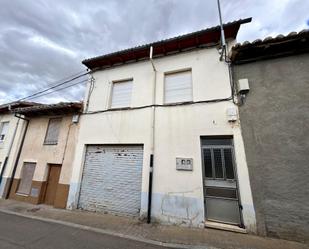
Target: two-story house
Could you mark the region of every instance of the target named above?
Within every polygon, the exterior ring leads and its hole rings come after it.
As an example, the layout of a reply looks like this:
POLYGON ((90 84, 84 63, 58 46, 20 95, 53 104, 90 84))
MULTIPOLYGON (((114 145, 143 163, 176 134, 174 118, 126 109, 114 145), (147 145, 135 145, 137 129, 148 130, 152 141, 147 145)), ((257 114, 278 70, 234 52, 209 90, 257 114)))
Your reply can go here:
POLYGON ((42 203, 60 208, 65 208, 70 185, 72 166, 72 161, 74 157, 76 138, 79 127, 79 114, 82 108, 82 103, 78 102, 69 103, 47 104, 14 109, 13 112, 22 120, 26 123, 24 133, 24 137, 20 143, 20 152, 16 160, 16 164, 13 169, 12 181, 7 188, 9 193, 9 198, 22 201, 38 204, 42 203))
POLYGON ((7 187, 10 183, 13 169, 15 163, 19 148, 20 141, 22 138, 25 124, 24 121, 16 117, 11 111, 16 108, 28 107, 33 106, 38 104, 30 102, 14 102, 12 103, 4 104, 0 106, 0 198, 5 198, 7 193, 7 187))
MULTIPOLYGON (((255 216, 240 124, 237 114, 237 107, 233 102, 233 96, 229 72, 229 64, 220 58, 220 26, 157 42, 89 59, 82 62, 91 70, 77 142, 68 202, 68 207, 100 212, 109 212, 123 215, 136 216, 170 224, 181 224, 197 227, 211 226, 232 229, 245 229, 249 232, 255 232, 255 216)), ((228 48, 235 43, 235 39, 241 24, 250 22, 251 18, 225 24, 224 27, 228 48)))

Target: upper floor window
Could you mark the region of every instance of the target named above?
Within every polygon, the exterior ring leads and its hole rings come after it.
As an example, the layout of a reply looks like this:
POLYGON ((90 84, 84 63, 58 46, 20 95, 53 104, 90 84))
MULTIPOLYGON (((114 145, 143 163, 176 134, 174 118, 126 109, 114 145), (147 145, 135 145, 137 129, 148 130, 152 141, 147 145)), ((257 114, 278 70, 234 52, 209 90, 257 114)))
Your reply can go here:
POLYGON ((8 131, 9 122, 1 122, 0 127, 0 143, 4 141, 5 139, 5 137, 8 131))
POLYGON ((165 80, 164 93, 165 103, 170 103, 185 102, 192 101, 192 75, 191 70, 187 70, 189 71, 184 71, 180 72, 165 74, 165 80))
POLYGON ((60 130, 61 124, 62 119, 60 118, 51 118, 49 121, 49 122, 45 138, 44 143, 46 145, 56 145, 58 142, 58 138, 60 130))
POLYGON ((113 82, 112 94, 111 101, 111 108, 116 108, 129 107, 131 104, 131 99, 133 84, 133 80, 127 80, 125 81, 113 82))

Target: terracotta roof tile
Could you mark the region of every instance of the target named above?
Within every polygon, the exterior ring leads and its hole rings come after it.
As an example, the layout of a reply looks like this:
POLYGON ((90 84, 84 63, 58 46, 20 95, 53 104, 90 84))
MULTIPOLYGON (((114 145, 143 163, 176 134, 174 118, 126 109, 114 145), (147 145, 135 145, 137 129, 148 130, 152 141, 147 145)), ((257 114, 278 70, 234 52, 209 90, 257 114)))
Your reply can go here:
POLYGON ((242 43, 238 43, 233 46, 230 54, 231 54, 230 58, 235 64, 240 63, 245 63, 251 61, 284 56, 293 54, 304 53, 309 52, 309 29, 306 29, 299 32, 291 32, 287 35, 280 34, 275 37, 266 37, 264 40, 258 39, 252 42, 246 41, 242 43))
POLYGON ((20 108, 17 108, 12 111, 15 113, 22 114, 26 116, 32 116, 47 115, 73 113, 78 113, 82 111, 83 102, 61 102, 60 103, 54 104, 44 104, 36 106, 20 108))

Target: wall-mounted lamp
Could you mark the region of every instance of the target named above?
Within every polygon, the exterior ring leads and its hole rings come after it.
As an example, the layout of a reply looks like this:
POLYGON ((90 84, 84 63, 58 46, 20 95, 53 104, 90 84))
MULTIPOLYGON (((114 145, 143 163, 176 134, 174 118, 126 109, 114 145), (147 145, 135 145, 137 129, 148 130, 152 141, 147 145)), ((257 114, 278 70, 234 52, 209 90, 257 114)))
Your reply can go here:
POLYGON ((250 90, 249 83, 248 79, 239 79, 237 83, 237 87, 238 93, 240 97, 241 103, 243 104, 247 94, 248 94, 250 90))

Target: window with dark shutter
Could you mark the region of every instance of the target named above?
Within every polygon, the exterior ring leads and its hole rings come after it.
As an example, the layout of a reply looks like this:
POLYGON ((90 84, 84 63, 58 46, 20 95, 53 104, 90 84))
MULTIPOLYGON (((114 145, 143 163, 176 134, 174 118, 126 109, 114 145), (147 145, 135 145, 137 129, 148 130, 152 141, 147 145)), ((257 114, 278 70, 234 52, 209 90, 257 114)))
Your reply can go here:
POLYGON ((0 142, 3 142, 5 140, 5 136, 6 136, 8 130, 9 122, 2 122, 0 125, 0 142))
POLYGON ((58 138, 60 130, 61 123, 62 119, 60 118, 53 118, 49 120, 48 128, 47 129, 46 136, 44 142, 45 145, 57 145, 58 141, 58 138))
POLYGON ((18 187, 17 193, 20 194, 29 195, 31 189, 32 181, 35 169, 36 163, 30 163, 26 162, 23 166, 22 171, 20 183, 18 187))

